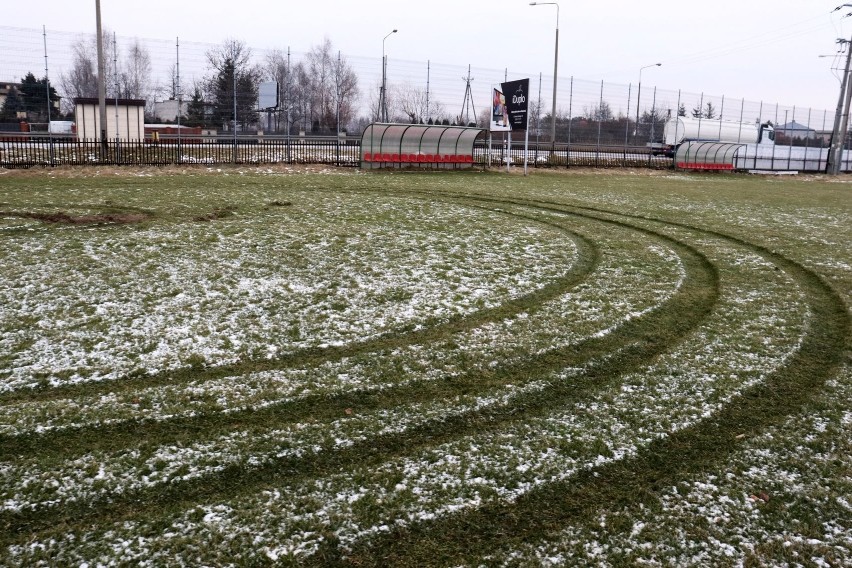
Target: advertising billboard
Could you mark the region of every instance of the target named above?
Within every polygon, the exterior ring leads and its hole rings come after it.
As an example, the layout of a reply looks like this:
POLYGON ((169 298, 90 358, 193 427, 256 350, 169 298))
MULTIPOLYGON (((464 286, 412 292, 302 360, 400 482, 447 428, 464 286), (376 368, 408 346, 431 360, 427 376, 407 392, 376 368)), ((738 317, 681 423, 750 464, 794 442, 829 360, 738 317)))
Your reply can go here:
POLYGON ((501 86, 510 128, 515 131, 523 131, 527 129, 528 121, 529 79, 524 79, 502 83, 501 86))
POLYGON ((499 89, 493 89, 492 98, 492 108, 490 126, 491 132, 499 132, 510 131, 508 108, 507 109, 505 95, 499 89))

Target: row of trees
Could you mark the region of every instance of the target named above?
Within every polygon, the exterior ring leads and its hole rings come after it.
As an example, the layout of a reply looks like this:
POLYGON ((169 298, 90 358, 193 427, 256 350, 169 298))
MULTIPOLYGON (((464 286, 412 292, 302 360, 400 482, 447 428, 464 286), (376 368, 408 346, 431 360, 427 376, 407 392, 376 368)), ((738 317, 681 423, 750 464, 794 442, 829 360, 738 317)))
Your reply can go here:
MULTIPOLYGON (((151 58, 149 52, 138 39, 134 39, 130 45, 120 53, 114 34, 105 31, 102 38, 105 61, 104 74, 107 98, 142 99, 153 103, 156 96, 164 91, 163 87, 153 82, 151 58)), ((73 112, 72 104, 73 98, 93 98, 98 96, 97 42, 95 37, 80 39, 72 45, 72 64, 70 69, 60 75, 59 85, 63 93, 63 110, 67 113, 73 112)), ((154 106, 150 106, 146 110, 150 115, 154 106)))
MULTIPOLYGON (((278 86, 279 107, 266 118, 274 131, 302 131, 316 133, 328 133, 340 130, 359 129, 379 117, 378 87, 369 91, 367 116, 358 115, 360 92, 357 74, 344 56, 336 50, 329 38, 319 45, 312 47, 302 60, 292 63, 288 54, 280 50, 272 51, 262 64, 252 64, 251 50, 241 41, 229 40, 206 53, 210 75, 193 85, 184 123, 190 125, 225 127, 233 122, 235 106, 238 125, 245 128, 265 119, 256 107, 259 82, 274 81, 278 86)), ((388 104, 393 121, 406 122, 451 121, 442 104, 428 97, 426 91, 406 82, 388 89, 388 104)))
MULTIPOLYGON (((154 102, 158 99, 182 99, 186 106, 181 118, 183 124, 228 130, 233 125, 245 129, 271 118, 273 131, 302 130, 310 132, 328 132, 358 128, 379 117, 378 86, 367 97, 369 116, 358 116, 361 101, 358 78, 353 68, 328 39, 313 48, 298 62, 291 63, 289 55, 279 50, 271 52, 263 63, 254 63, 251 49, 242 41, 230 39, 206 52, 208 74, 188 86, 180 84, 176 66, 172 66, 168 84, 156 83, 152 78, 151 55, 138 39, 121 49, 114 34, 105 30, 102 40, 106 63, 104 71, 107 98, 146 99, 146 121, 156 121, 154 102), (267 118, 257 107, 258 89, 261 81, 276 81, 279 87, 279 108, 267 118)), ((62 95, 62 115, 72 116, 74 98, 94 98, 98 96, 97 42, 95 37, 82 37, 71 46, 71 65, 56 82, 62 95)), ((449 123, 451 119, 440 102, 430 99, 425 90, 406 83, 388 88, 388 104, 393 121, 424 122, 430 120, 449 123)), ((0 121, 10 121, 24 118, 32 122, 47 120, 42 93, 46 93, 46 79, 36 79, 31 72, 23 80, 20 88, 11 90, 0 113, 0 121)), ((61 98, 51 86, 51 95, 56 102, 61 98)), ((57 119, 60 113, 56 112, 50 118, 57 119)))
MULTIPOLYGON (((176 66, 172 67, 168 84, 158 84, 152 78, 151 56, 139 39, 120 50, 113 33, 105 32, 103 39, 107 64, 104 70, 108 98, 143 99, 147 101, 146 120, 155 121, 154 104, 155 99, 182 99, 187 106, 180 122, 190 125, 229 130, 233 125, 244 130, 260 124, 271 126, 273 131, 299 131, 323 133, 360 128, 379 117, 379 87, 369 88, 366 97, 361 97, 358 77, 346 58, 326 39, 293 64, 288 54, 278 50, 271 52, 262 63, 256 63, 250 48, 242 41, 230 39, 206 51, 207 75, 188 86, 181 85, 176 66), (276 81, 278 86, 278 108, 267 115, 257 108, 259 85, 264 81, 276 81), (367 102, 367 114, 358 112, 360 100, 367 102)), ((604 101, 585 109, 580 117, 557 116, 557 137, 564 140, 570 126, 573 138, 591 122, 604 125, 614 138, 619 131, 647 139, 652 130, 659 133, 666 118, 658 109, 644 112, 638 124, 632 124, 629 117, 614 115, 608 103, 604 101)), ((442 103, 424 89, 408 82, 389 86, 387 97, 391 120, 396 122, 464 124, 463 117, 450 115, 442 103)), ((95 37, 80 38, 72 47, 72 65, 59 79, 65 114, 73 111, 71 104, 75 97, 97 97, 97 49, 95 37)), ((13 120, 23 111, 30 121, 46 121, 46 79, 38 80, 30 73, 23 78, 20 90, 12 90, 0 112, 0 120, 13 120)), ((712 119, 718 116, 713 102, 702 102, 690 110, 693 117, 712 119)), ((532 130, 550 134, 540 123, 550 124, 550 118, 532 104, 532 130)), ((488 127, 490 110, 486 108, 477 118, 477 125, 488 127)), ((687 116, 687 108, 681 103, 676 111, 679 116, 687 116)), ((57 92, 51 87, 51 99, 58 100, 57 92)))
MULTIPOLYGON (((98 96, 97 47, 95 38, 82 38, 71 46, 72 58, 71 68, 61 74, 57 83, 62 93, 61 98, 52 84, 50 88, 51 109, 48 117, 48 97, 47 78, 38 79, 30 72, 22 80, 20 84, 11 88, 0 112, 0 121, 13 121, 21 119, 31 122, 43 122, 73 115, 73 98, 94 98, 98 96)), ((105 58, 107 62, 104 72, 108 98, 142 99, 150 102, 145 112, 151 117, 155 98, 164 90, 152 81, 152 67, 150 54, 138 40, 134 40, 124 51, 120 58, 114 34, 105 32, 103 36, 105 58)))

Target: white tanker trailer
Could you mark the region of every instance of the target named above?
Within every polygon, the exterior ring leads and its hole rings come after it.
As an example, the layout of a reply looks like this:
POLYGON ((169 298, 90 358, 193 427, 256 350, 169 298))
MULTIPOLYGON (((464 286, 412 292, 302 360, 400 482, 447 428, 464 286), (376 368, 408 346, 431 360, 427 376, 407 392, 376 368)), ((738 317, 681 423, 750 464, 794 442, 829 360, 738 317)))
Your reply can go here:
POLYGON ((755 123, 684 117, 675 117, 666 121, 664 128, 662 142, 654 142, 647 144, 653 155, 664 154, 670 157, 674 155, 678 146, 685 142, 696 141, 767 145, 774 144, 775 134, 773 126, 769 123, 761 124, 755 123))

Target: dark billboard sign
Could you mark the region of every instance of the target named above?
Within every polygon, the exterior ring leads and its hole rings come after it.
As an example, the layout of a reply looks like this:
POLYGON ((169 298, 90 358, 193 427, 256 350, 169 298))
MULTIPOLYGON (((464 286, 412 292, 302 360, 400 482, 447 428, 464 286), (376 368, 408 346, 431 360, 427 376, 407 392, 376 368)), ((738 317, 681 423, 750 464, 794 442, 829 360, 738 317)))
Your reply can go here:
POLYGON ((526 130, 528 123, 529 78, 502 83, 501 87, 509 117, 509 124, 512 130, 526 130))

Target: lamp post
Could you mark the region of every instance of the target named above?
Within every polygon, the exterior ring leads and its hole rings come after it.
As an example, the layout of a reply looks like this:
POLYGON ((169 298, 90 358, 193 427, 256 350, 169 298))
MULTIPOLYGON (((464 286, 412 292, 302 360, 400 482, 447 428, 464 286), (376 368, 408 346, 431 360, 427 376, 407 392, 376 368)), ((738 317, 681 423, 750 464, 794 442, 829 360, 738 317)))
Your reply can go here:
POLYGON ((380 119, 383 123, 388 121, 386 94, 386 65, 385 44, 385 40, 392 34, 397 33, 398 29, 394 29, 383 38, 382 45, 383 54, 382 61, 382 83, 380 95, 380 109, 379 107, 380 119))
POLYGON ((529 6, 548 5, 555 5, 557 13, 556 18, 555 43, 554 62, 553 87, 553 94, 551 120, 551 158, 555 151, 556 135, 556 111, 557 89, 558 56, 559 40, 559 4, 555 2, 530 2, 529 6))
POLYGON ((642 71, 647 68, 658 67, 662 65, 661 63, 656 63, 650 65, 644 66, 639 69, 639 80, 637 90, 637 96, 636 119, 636 133, 638 137, 639 115, 639 110, 641 98, 641 83, 642 71))

